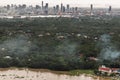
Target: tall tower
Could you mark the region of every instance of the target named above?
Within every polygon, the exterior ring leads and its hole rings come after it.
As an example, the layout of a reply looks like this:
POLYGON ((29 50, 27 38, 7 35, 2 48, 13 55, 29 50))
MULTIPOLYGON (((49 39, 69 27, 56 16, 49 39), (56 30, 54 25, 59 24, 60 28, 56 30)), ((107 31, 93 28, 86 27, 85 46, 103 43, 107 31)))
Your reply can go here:
POLYGON ((70 11, 70 7, 68 3, 67 5, 67 11, 69 14, 70 11))
POLYGON ((44 12, 44 2, 42 1, 41 5, 42 15, 44 12))
POLYGON ((45 8, 45 13, 47 16, 48 12, 48 3, 46 3, 45 8))
POLYGON ((78 7, 75 7, 75 12, 79 11, 78 10, 78 7))
POLYGON ((65 12, 65 6, 63 6, 63 8, 62 12, 65 12))
POLYGON ((90 7, 90 14, 93 15, 93 4, 91 4, 90 7))
POLYGON ((53 14, 56 14, 56 8, 57 7, 53 6, 53 14))
POLYGON ((93 4, 90 5, 91 11, 93 10, 93 4))
POLYGON ((63 12, 63 4, 61 2, 61 12, 63 12))
POLYGON ((108 12, 110 13, 112 10, 112 6, 109 6, 108 12))
POLYGON ((43 10, 44 3, 42 0, 42 8, 43 10))
POLYGON ((59 5, 56 5, 56 13, 60 12, 59 11, 59 5))

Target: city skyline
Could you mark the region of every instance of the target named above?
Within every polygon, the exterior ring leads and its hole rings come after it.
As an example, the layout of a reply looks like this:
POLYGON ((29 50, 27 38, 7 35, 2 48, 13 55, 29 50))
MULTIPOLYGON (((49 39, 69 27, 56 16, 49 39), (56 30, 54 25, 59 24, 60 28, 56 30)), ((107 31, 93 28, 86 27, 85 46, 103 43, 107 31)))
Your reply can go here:
POLYGON ((60 5, 62 2, 64 6, 65 5, 70 4, 70 6, 77 7, 89 7, 91 3, 92 5, 93 3, 94 7, 97 7, 106 8, 111 5, 113 8, 120 8, 120 4, 119 6, 120 1, 118 0, 113 0, 115 1, 111 0, 107 1, 109 0, 98 0, 100 1, 96 0, 83 0, 85 1, 81 0, 58 0, 60 1, 53 0, 23 0, 25 1, 21 0, 0 0, 0 6, 3 6, 9 4, 14 4, 19 5, 20 4, 33 5, 33 6, 36 5, 41 5, 41 2, 44 1, 44 5, 45 3, 49 3, 49 7, 50 5, 51 7, 56 5, 60 5))

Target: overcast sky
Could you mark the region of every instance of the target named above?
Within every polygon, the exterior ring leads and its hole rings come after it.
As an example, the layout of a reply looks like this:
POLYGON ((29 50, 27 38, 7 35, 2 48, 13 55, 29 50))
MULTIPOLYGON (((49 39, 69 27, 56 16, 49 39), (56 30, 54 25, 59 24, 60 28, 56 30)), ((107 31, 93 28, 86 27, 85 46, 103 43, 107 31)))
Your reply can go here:
MULTIPOLYGON (((54 5, 63 3, 64 5, 69 4, 72 6, 85 7, 89 7, 90 4, 92 4, 96 7, 108 7, 110 4, 111 6, 117 8, 115 7, 120 8, 120 0, 43 0, 44 2, 44 3, 48 2, 49 4, 49 6, 53 6, 54 5)), ((0 4, 1 6, 9 4, 21 4, 34 5, 38 4, 41 5, 41 2, 42 0, 0 0, 0 4)))

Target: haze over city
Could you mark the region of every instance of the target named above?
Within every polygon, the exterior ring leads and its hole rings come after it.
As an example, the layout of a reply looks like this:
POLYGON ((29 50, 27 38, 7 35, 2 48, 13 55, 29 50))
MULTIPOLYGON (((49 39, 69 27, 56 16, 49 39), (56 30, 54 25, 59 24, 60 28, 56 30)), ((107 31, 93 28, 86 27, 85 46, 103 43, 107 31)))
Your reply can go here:
MULTIPOLYGON (((54 5, 63 3, 64 5, 69 4, 71 4, 69 5, 76 7, 74 6, 81 7, 89 7, 90 4, 92 4, 96 7, 101 7, 105 8, 111 5, 112 6, 114 7, 112 8, 120 8, 120 4, 119 6, 120 0, 58 0, 60 1, 56 0, 58 1, 54 0, 43 0, 45 2, 50 4, 50 6, 53 6, 54 5)), ((0 6, 3 6, 9 4, 21 4, 32 5, 41 4, 41 2, 42 0, 0 0, 0 6)))

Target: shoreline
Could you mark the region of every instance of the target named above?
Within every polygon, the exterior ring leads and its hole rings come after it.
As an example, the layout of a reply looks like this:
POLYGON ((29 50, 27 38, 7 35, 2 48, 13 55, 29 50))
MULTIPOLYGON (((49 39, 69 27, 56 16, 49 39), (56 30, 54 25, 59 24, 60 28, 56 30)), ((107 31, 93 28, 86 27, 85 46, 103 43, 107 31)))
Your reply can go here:
POLYGON ((78 79, 87 80, 111 80, 107 78, 108 77, 104 78, 90 74, 85 74, 85 73, 77 75, 70 75, 70 72, 68 71, 56 71, 45 69, 37 69, 25 68, 21 68, 11 67, 9 68, 0 68, 0 77, 2 78, 6 78, 2 80, 15 80, 19 78, 23 80, 25 79, 26 80, 28 78, 32 78, 29 80, 44 80, 41 76, 44 76, 45 80, 51 80, 51 79, 54 80, 62 80, 60 79, 65 80, 80 80, 78 79))

